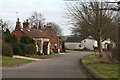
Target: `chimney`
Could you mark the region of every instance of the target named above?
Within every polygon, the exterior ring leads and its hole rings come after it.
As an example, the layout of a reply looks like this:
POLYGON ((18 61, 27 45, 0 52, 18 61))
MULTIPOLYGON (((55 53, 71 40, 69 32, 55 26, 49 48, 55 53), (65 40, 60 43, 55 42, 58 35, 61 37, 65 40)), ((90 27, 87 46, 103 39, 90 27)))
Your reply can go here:
POLYGON ((23 28, 29 29, 29 23, 27 18, 26 21, 23 22, 23 28))
POLYGON ((42 28, 39 20, 39 24, 38 28, 41 29, 42 28))
POLYGON ((43 26, 46 27, 46 25, 43 26))
POLYGON ((51 29, 51 23, 47 23, 47 28, 51 29))
POLYGON ((15 30, 20 30, 21 28, 21 22, 19 22, 19 18, 18 17, 16 24, 15 30))

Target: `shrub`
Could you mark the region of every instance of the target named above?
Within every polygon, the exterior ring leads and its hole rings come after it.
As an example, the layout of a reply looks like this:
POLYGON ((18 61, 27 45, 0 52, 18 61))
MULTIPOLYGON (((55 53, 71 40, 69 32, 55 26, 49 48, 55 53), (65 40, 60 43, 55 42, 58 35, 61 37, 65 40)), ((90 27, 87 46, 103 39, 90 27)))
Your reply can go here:
POLYGON ((7 56, 12 57, 13 56, 12 47, 12 46, 4 42, 3 41, 2 48, 2 54, 3 56, 7 56))
POLYGON ((34 39, 33 41, 29 36, 23 36, 20 38, 20 42, 26 44, 30 44, 34 43, 34 39))
POLYGON ((36 53, 36 49, 35 44, 26 44, 25 47, 25 54, 28 55, 34 55, 32 54, 36 53))
POLYGON ((13 54, 15 55, 19 55, 24 56, 25 54, 25 49, 24 44, 17 43, 13 45, 13 54))
POLYGON ((58 53, 58 49, 53 49, 54 54, 55 53, 58 53))
POLYGON ((6 42, 10 44, 18 43, 17 42, 18 39, 16 35, 12 34, 4 35, 6 34, 2 35, 5 37, 3 37, 5 41, 6 42))
POLYGON ((50 54, 54 54, 53 50, 50 50, 50 54))

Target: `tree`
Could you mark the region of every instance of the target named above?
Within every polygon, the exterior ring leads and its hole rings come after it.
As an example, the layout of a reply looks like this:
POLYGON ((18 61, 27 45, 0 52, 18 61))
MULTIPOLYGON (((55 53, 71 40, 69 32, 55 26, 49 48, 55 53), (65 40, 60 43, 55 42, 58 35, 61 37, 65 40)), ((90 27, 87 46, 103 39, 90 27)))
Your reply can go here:
POLYGON ((24 35, 20 38, 20 42, 26 44, 34 43, 34 39, 33 41, 29 36, 24 36, 24 35))
POLYGON ((74 26, 72 29, 73 33, 80 35, 84 35, 87 36, 91 35, 95 40, 97 40, 99 48, 99 55, 101 58, 102 54, 102 42, 110 37, 110 34, 113 29, 116 26, 114 25, 113 24, 114 20, 115 22, 116 17, 116 13, 114 11, 110 10, 101 10, 105 8, 106 8, 106 9, 111 7, 106 3, 102 2, 98 2, 97 0, 92 0, 92 2, 84 2, 80 1, 76 3, 66 3, 67 9, 66 7, 67 13, 66 11, 67 17, 67 18, 71 20, 71 21, 74 26))
POLYGON ((42 28, 45 20, 45 19, 41 13, 34 12, 29 19, 31 27, 35 27, 39 28, 41 26, 42 28))
POLYGON ((6 43, 12 44, 17 43, 18 39, 16 35, 6 32, 4 32, 3 35, 3 39, 4 39, 6 43))
POLYGON ((53 32, 58 36, 62 36, 62 30, 59 25, 53 22, 50 22, 51 26, 51 28, 52 32, 53 32))
POLYGON ((11 22, 9 21, 3 21, 1 18, 0 21, 0 27, 4 33, 8 28, 8 30, 12 30, 11 22))

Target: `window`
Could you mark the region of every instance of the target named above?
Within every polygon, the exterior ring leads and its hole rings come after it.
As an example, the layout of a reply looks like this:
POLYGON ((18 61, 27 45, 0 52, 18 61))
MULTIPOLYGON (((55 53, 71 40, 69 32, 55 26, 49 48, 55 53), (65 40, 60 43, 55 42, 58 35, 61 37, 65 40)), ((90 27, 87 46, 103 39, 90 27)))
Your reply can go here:
POLYGON ((78 46, 81 47, 81 45, 78 46))
POLYGON ((83 41, 86 42, 86 40, 83 41))

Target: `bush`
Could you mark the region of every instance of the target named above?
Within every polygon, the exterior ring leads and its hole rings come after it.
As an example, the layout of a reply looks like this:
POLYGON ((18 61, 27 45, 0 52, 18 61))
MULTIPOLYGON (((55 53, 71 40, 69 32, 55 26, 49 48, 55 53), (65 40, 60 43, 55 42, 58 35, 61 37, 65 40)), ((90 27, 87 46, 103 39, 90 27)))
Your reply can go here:
POLYGON ((3 41, 2 48, 2 54, 3 56, 7 56, 12 57, 13 55, 12 46, 4 42, 3 41))
POLYGON ((18 39, 16 35, 12 34, 4 35, 6 34, 2 35, 5 37, 3 37, 5 41, 6 42, 10 44, 18 43, 17 42, 18 39))
POLYGON ((32 54, 36 53, 36 49, 35 44, 26 44, 25 47, 25 54, 28 55, 34 55, 32 54))
POLYGON ((17 43, 13 45, 13 54, 15 55, 19 55, 24 56, 25 54, 25 49, 24 44, 17 43))
POLYGON ((58 49, 53 49, 54 54, 55 53, 58 53, 58 49))
POLYGON ((50 54, 54 54, 53 50, 50 50, 50 54))
POLYGON ((20 42, 26 44, 30 44, 34 43, 34 40, 32 39, 28 36, 23 36, 20 38, 20 42))

